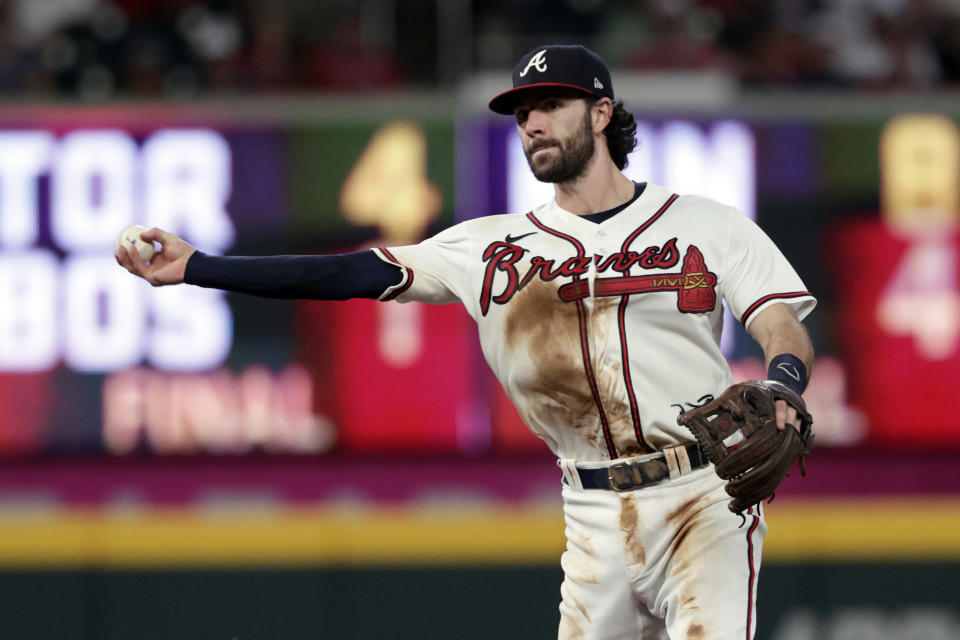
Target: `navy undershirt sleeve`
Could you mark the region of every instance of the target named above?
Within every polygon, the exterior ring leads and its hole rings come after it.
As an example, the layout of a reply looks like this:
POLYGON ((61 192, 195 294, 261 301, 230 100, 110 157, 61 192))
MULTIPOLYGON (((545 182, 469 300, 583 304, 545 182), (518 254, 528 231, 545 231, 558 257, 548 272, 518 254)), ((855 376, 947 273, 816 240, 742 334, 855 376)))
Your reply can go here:
POLYGON ((189 284, 273 298, 335 300, 354 298, 379 298, 387 288, 399 284, 404 276, 401 268, 382 260, 371 250, 335 255, 301 256, 292 255, 257 257, 225 256, 211 256, 198 251, 191 256, 186 266, 184 281, 189 284))

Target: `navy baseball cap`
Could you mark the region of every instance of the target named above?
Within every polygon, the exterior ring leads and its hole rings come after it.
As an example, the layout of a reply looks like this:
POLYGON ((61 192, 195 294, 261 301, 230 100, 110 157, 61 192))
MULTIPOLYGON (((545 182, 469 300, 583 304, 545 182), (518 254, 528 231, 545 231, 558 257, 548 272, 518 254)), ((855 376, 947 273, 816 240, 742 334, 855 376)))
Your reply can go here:
POLYGON ((612 100, 614 96, 610 72, 602 58, 592 51, 580 45, 545 45, 534 49, 524 55, 513 71, 513 88, 494 97, 488 105, 493 112, 511 116, 521 93, 528 89, 542 87, 558 87, 574 89, 599 98, 607 97, 612 100))

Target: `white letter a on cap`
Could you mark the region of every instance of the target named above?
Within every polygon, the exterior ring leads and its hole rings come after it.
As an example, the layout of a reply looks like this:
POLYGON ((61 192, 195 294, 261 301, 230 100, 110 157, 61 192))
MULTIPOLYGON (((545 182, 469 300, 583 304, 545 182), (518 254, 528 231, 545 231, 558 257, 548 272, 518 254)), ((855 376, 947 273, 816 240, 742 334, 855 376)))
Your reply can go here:
POLYGON ((545 56, 547 50, 541 50, 532 57, 524 69, 519 75, 521 77, 525 76, 532 66, 541 73, 547 71, 547 66, 545 56))

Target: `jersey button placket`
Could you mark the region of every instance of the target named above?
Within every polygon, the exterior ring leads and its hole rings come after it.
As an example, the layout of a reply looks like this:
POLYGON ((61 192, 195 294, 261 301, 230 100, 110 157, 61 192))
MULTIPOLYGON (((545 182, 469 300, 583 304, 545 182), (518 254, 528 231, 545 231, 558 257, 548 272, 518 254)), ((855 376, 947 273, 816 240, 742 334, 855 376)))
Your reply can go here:
POLYGON ((587 266, 587 273, 585 274, 588 284, 589 295, 587 300, 588 310, 592 312, 593 299, 595 294, 594 281, 596 274, 594 269, 594 265, 592 257, 598 249, 597 236, 590 237, 590 242, 586 249, 586 257, 591 258, 587 266))
POLYGON ((606 242, 607 233, 604 229, 598 230, 593 239, 593 245, 591 253, 591 259, 588 276, 590 283, 590 291, 591 297, 595 297, 596 293, 596 279, 599 277, 596 268, 597 265, 596 256, 605 256, 607 251, 606 242))

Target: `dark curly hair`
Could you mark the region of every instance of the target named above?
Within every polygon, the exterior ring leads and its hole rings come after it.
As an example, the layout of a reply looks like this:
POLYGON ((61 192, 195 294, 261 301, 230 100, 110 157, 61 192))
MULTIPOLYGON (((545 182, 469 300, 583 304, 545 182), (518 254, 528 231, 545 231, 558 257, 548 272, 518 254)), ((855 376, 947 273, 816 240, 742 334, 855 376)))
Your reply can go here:
MULTIPOLYGON (((622 171, 629 163, 627 158, 637 145, 636 132, 636 122, 634 116, 624 108, 623 100, 613 101, 613 110, 610 121, 604 130, 610 155, 617 167, 622 171)), ((585 98, 589 108, 597 102, 597 98, 585 98)))

